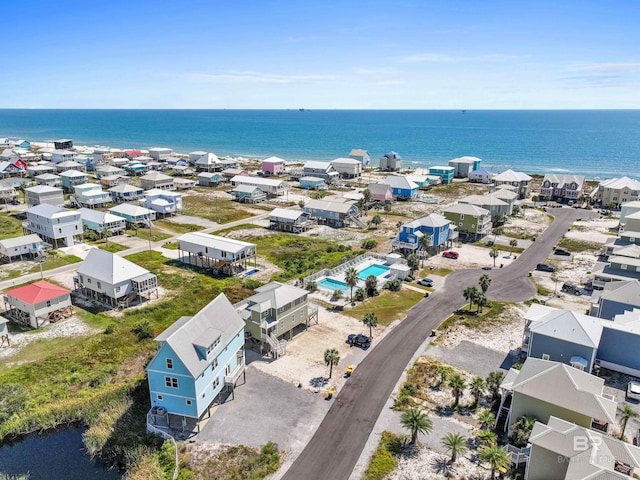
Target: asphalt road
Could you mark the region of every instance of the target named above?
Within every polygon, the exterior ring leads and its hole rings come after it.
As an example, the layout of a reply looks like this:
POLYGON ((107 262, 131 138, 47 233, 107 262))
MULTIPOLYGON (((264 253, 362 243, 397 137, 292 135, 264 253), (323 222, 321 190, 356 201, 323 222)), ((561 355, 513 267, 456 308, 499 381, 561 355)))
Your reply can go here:
MULTIPOLYGON (((405 319, 373 349, 361 363, 336 397, 332 406, 309 443, 282 478, 286 480, 348 479, 384 406, 399 378, 414 354, 430 333, 455 311, 466 304, 461 292, 466 286, 478 284, 477 279, 486 271, 480 270, 461 270, 448 275, 444 287, 411 309, 405 319)), ((592 213, 581 210, 563 208, 552 211, 556 218, 549 228, 524 252, 508 267, 491 270, 492 283, 487 293, 488 298, 503 301, 523 301, 535 295, 536 291, 527 274, 547 256, 577 218, 590 218, 592 213)))

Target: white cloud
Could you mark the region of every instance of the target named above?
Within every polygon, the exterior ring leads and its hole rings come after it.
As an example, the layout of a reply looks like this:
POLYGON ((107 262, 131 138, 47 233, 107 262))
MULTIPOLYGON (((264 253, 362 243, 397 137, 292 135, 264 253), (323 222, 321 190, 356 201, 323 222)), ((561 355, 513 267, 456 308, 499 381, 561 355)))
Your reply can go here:
POLYGON ((306 83, 332 80, 336 77, 327 75, 297 75, 275 74, 268 73, 247 71, 241 72, 235 72, 225 72, 217 74, 195 73, 180 75, 184 78, 194 81, 209 83, 226 82, 228 81, 252 83, 286 84, 299 83, 306 83))
POLYGON ((405 64, 412 63, 449 63, 472 62, 500 62, 526 58, 525 56, 510 55, 502 54, 490 54, 471 56, 453 56, 448 54, 436 53, 424 53, 418 54, 397 57, 396 62, 405 64))

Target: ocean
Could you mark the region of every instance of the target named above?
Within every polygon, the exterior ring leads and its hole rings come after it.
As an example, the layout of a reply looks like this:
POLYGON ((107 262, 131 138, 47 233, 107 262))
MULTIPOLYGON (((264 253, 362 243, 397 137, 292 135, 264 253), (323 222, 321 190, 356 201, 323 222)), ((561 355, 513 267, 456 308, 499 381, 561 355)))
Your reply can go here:
POLYGON ((0 137, 18 137, 33 141, 43 141, 71 137, 76 145, 98 145, 122 148, 170 147, 180 154, 202 149, 222 156, 264 158, 274 155, 290 161, 305 160, 331 160, 348 155, 352 148, 368 149, 373 161, 391 150, 398 152, 408 168, 447 164, 450 159, 467 155, 481 158, 483 167, 495 172, 509 169, 540 174, 555 172, 581 174, 593 180, 625 175, 640 179, 640 110, 503 111, 335 110, 48 110, 0 109, 0 137))

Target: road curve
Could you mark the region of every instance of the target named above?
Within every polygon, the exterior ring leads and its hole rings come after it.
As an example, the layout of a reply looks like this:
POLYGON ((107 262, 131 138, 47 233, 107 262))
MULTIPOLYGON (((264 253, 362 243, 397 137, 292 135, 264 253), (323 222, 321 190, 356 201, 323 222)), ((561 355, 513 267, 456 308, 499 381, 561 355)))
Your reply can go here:
MULTIPOLYGON (((444 286, 411 309, 405 320, 392 330, 363 360, 338 395, 313 437, 282 478, 286 480, 348 479, 386 402, 399 378, 414 354, 434 329, 455 311, 466 304, 461 292, 466 286, 476 285, 480 275, 487 272, 480 270, 463 270, 448 275, 444 286)), ((492 283, 488 292, 488 298, 503 301, 523 301, 535 295, 535 288, 528 277, 528 273, 549 254, 551 250, 578 217, 587 218, 591 216, 588 211, 565 208, 552 210, 556 219, 536 241, 509 266, 491 271, 492 283)))

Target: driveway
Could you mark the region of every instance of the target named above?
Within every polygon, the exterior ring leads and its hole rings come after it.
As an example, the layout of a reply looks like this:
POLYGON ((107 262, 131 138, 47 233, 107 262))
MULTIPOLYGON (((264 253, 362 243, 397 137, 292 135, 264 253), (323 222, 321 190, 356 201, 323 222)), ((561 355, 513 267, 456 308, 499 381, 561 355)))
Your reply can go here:
POLYGON ((325 415, 330 404, 319 395, 285 382, 276 377, 264 373, 249 364, 246 371, 246 384, 242 384, 241 379, 235 390, 235 399, 231 399, 214 410, 210 419, 199 434, 193 437, 197 440, 230 444, 243 444, 255 447, 259 447, 270 441, 274 441, 283 449, 295 456, 303 449, 313 434, 316 427, 325 415))
MULTIPOLYGON (((463 270, 449 275, 443 288, 438 290, 410 310, 406 318, 365 358, 337 396, 329 411, 310 442, 284 475, 285 480, 313 480, 326 478, 327 466, 332 465, 331 478, 338 480, 349 478, 372 431, 375 423, 397 381, 415 353, 431 332, 454 311, 466 303, 461 293, 467 285, 476 285, 482 270, 463 270)), ((548 255, 553 247, 578 217, 589 217, 590 212, 571 209, 557 209, 552 212, 557 218, 527 251, 518 256, 516 261, 504 268, 492 271, 492 285, 489 298, 502 301, 523 301, 535 295, 535 289, 528 277, 527 272, 548 255)))
POLYGON ((517 354, 512 354, 498 351, 467 341, 461 341, 453 350, 431 345, 424 354, 437 359, 446 364, 451 365, 478 376, 485 378, 490 372, 501 369, 505 370, 509 370, 513 364, 517 363, 517 354))

